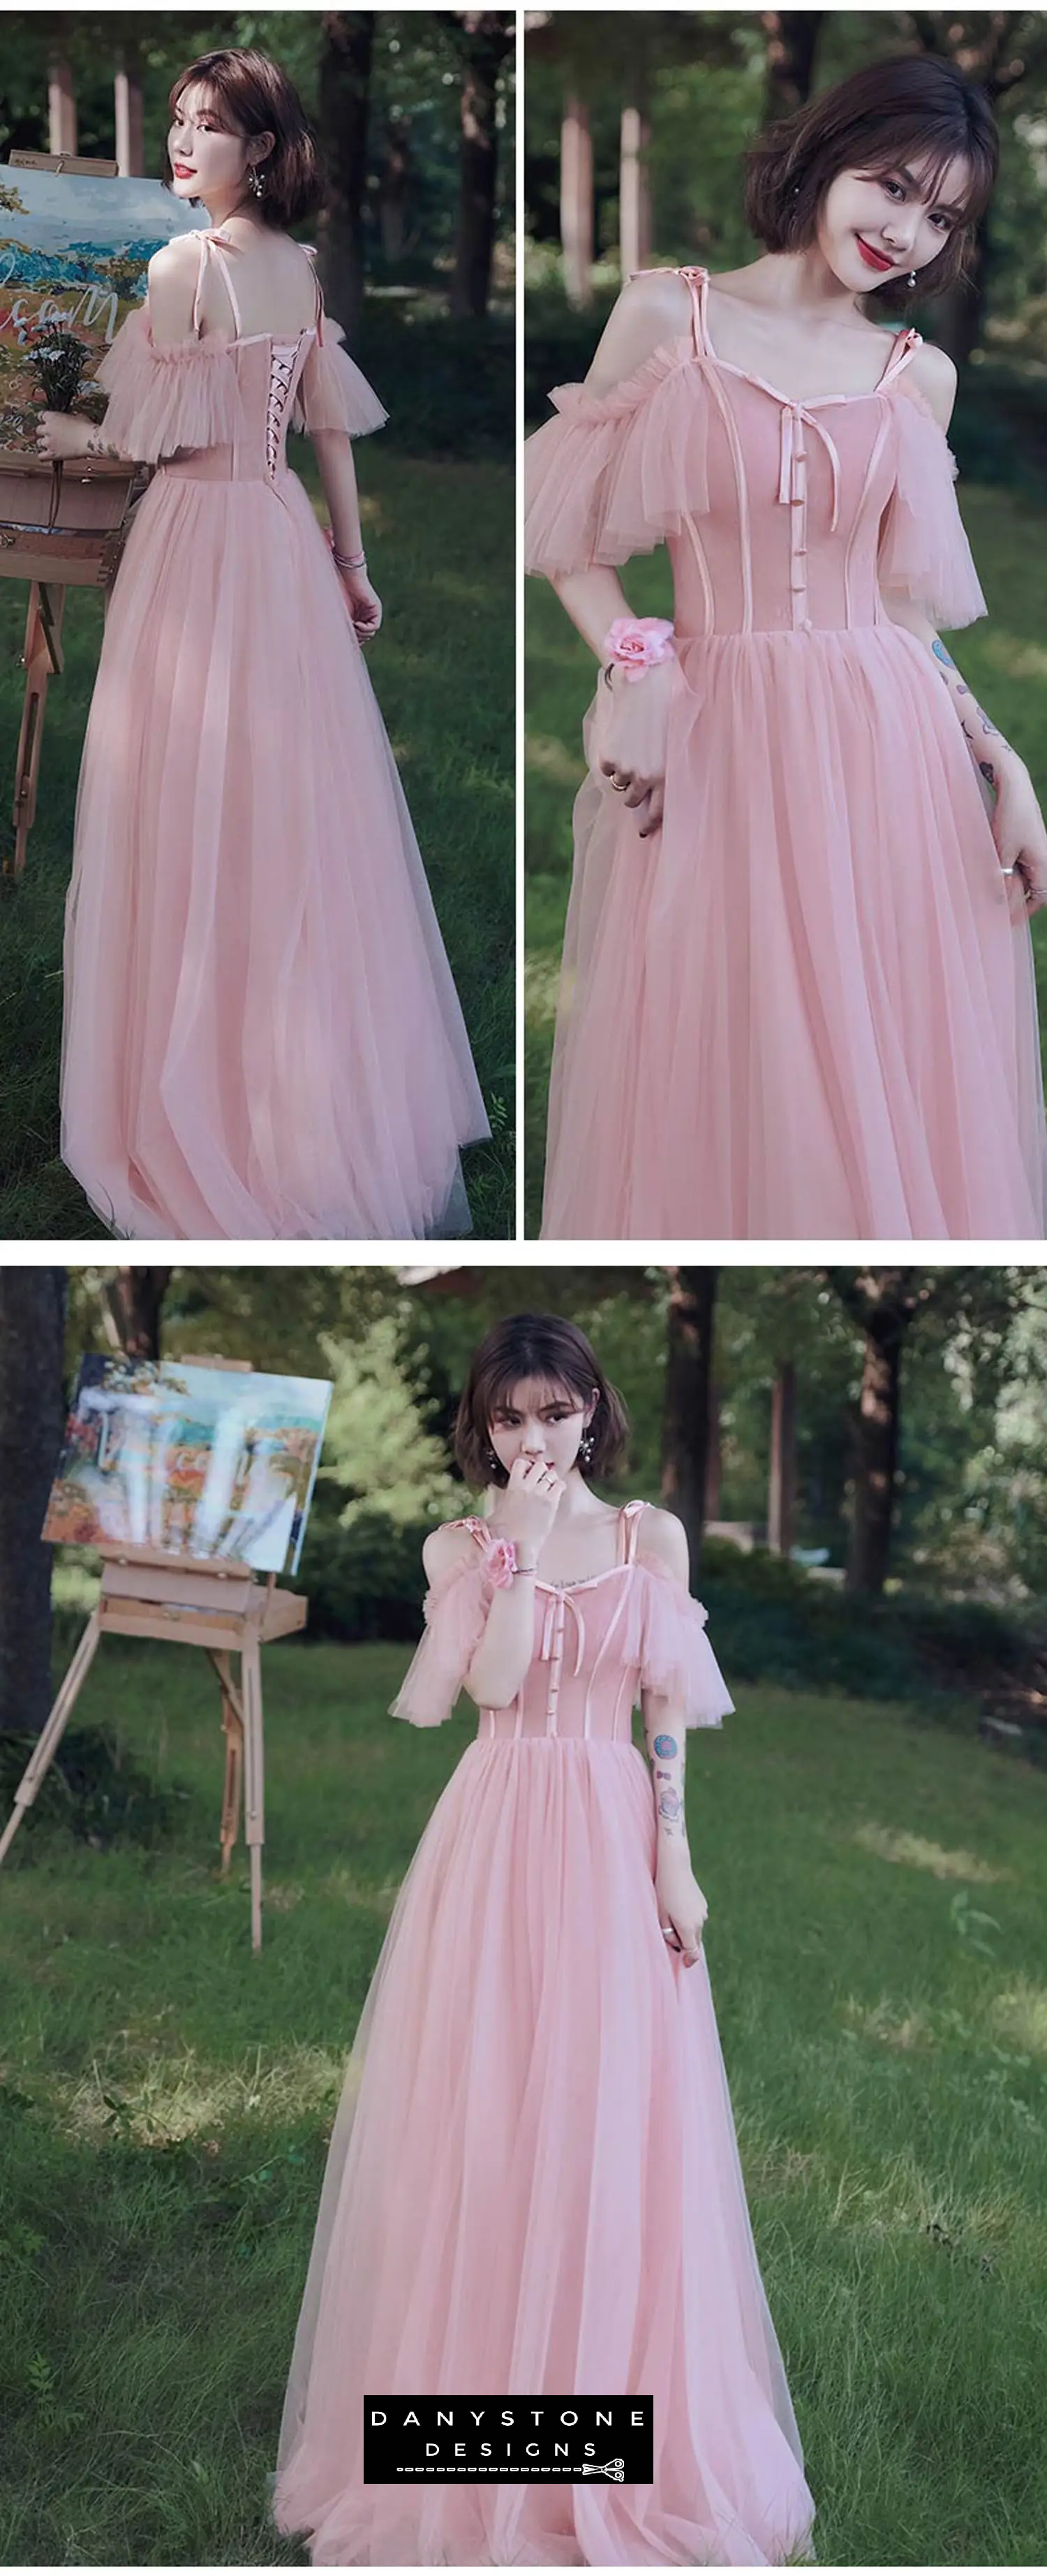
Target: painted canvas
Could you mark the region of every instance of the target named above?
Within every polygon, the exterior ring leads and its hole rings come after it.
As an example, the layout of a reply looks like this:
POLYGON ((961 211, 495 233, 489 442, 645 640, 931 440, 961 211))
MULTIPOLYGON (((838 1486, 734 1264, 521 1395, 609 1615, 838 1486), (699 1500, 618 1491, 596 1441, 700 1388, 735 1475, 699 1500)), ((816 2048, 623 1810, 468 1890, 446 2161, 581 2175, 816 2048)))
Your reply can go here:
MULTIPOLYGON (((46 400, 32 353, 55 345, 56 335, 83 348, 82 379, 84 387, 129 311, 145 297, 148 260, 174 234, 201 228, 207 221, 205 208, 181 203, 157 180, 82 176, 0 165, 0 448, 35 449, 35 416, 46 400)), ((77 351, 64 344, 60 361, 76 373, 77 351)), ((91 409, 90 399, 75 398, 73 409, 91 409)))
POLYGON ((83 1359, 42 1533, 44 1541, 90 1546, 132 1544, 199 1559, 237 1558, 269 1573, 297 1571, 332 1388, 324 1381, 164 1362, 150 1363, 91 1355, 83 1359))

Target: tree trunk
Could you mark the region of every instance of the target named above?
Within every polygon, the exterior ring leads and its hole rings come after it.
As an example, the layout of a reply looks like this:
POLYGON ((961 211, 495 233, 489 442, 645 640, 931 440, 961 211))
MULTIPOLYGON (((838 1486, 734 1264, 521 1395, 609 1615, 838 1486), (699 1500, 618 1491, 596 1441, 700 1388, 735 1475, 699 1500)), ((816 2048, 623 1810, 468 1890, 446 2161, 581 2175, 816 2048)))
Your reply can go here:
POLYGON ((52 1549, 41 1542, 40 1534, 64 1428, 63 1374, 66 1278, 61 1268, 0 1267, 0 1730, 41 1732, 52 1703, 50 1663, 52 1549))
POLYGON ((115 74, 114 87, 115 135, 118 174, 123 177, 144 175, 143 106, 138 49, 134 44, 125 44, 121 49, 121 58, 115 74))
POLYGON ((704 1526, 711 1420, 712 1358, 718 1272, 717 1268, 671 1268, 663 1432, 662 1499, 679 1516, 687 1535, 692 1573, 697 1569, 704 1526))
POLYGON ((848 1592, 873 1597, 881 1595, 889 1567, 899 1439, 901 1369, 905 1325, 891 1309, 868 1319, 856 1443, 857 1447, 852 1520, 845 1583, 848 1592))
POLYGON ((569 302, 576 307, 585 307, 592 297, 591 273, 593 258, 593 155, 587 107, 573 94, 566 100, 561 137, 561 239, 563 255, 565 290, 569 302))
POLYGON ((321 279, 327 305, 350 339, 354 338, 363 300, 364 264, 363 207, 365 191, 370 82, 374 31, 374 12, 321 14, 318 133, 327 189, 327 202, 318 219, 321 279))
POLYGON ((497 85, 502 64, 514 41, 512 24, 504 13, 466 13, 464 20, 464 53, 460 107, 460 184, 455 267, 449 308, 454 316, 483 318, 488 304, 495 231, 498 137, 497 114, 497 85))
POLYGON ((787 12, 761 12, 761 18, 767 40, 768 118, 784 117, 808 101, 812 85, 816 48, 825 13, 787 12))
POLYGON ((714 1376, 711 1382, 709 1395, 708 1440, 705 1486, 705 1524, 719 1519, 722 1481, 721 1393, 714 1376))
POLYGON ((407 206, 411 176, 411 121, 409 117, 388 114, 385 127, 386 147, 380 186, 379 213, 383 257, 392 264, 403 257, 407 236, 407 206))
POLYGON ((789 1557, 795 1534, 796 1467, 796 1371, 793 1362, 783 1362, 777 1370, 772 1394, 771 1452, 768 1512, 768 1544, 771 1551, 783 1557, 789 1557))
POLYGON ((50 58, 48 70, 49 153, 75 156, 77 152, 77 117, 72 72, 68 58, 57 49, 50 58))
POLYGON ((649 178, 646 156, 649 140, 649 125, 640 108, 633 106, 622 110, 620 141, 620 259, 623 284, 637 271, 645 267, 650 259, 653 232, 649 178))
POLYGON ((105 1294, 120 1350, 129 1357, 151 1361, 160 1359, 160 1325, 163 1302, 172 1276, 169 1268, 134 1267, 120 1269, 106 1287, 105 1294))

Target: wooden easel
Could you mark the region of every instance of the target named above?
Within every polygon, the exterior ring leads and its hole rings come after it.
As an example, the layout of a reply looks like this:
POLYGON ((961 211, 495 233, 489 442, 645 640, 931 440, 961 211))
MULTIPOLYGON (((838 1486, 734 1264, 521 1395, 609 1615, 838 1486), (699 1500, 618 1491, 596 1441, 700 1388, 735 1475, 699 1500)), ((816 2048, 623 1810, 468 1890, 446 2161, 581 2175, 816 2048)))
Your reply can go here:
MULTIPOLYGON (((108 597, 122 551, 129 508, 147 480, 146 469, 127 460, 98 458, 55 461, 15 451, 0 452, 0 574, 30 582, 23 660, 26 680, 16 765, 13 811, 15 846, 0 868, 4 878, 19 877, 24 869, 29 831, 35 818, 42 733, 49 679, 63 670, 61 635, 67 586, 101 587, 108 597)), ((13 152, 7 166, 89 176, 118 176, 117 162, 30 152, 13 152)))
MULTIPOLYGON (((250 1871, 252 1951, 261 1951, 262 1849, 264 1841, 264 1758, 260 1645, 305 1628, 309 1611, 306 1598, 278 1588, 274 1573, 259 1582, 253 1567, 240 1560, 178 1559, 169 1553, 129 1544, 97 1549, 103 1560, 101 1591, 15 1794, 13 1811, 0 1838, 1 1866, 25 1811, 34 1803, 104 1633, 202 1645, 219 1678, 226 1752, 220 1836, 222 1878, 227 1879, 243 1800, 250 1871), (240 1654, 239 1688, 233 1676, 230 1655, 240 1654)), ((183 1355, 185 1364, 248 1372, 251 1362, 183 1355)))
POLYGON ((261 1950, 262 1848, 264 1840, 264 1770, 260 1645, 304 1628, 309 1613, 306 1598, 278 1588, 272 1574, 259 1583, 251 1566, 231 1559, 219 1568, 209 1561, 173 1562, 171 1556, 131 1546, 102 1552, 104 1558, 101 1591, 16 1792, 13 1810, 0 1840, 1 1864, 26 1809, 34 1803, 104 1633, 202 1645, 219 1678, 226 1751, 220 1838, 222 1879, 227 1878, 238 1830, 242 1789, 250 1870, 252 1951, 261 1950), (241 1658, 239 1689, 233 1676, 229 1657, 236 1652, 241 1658))

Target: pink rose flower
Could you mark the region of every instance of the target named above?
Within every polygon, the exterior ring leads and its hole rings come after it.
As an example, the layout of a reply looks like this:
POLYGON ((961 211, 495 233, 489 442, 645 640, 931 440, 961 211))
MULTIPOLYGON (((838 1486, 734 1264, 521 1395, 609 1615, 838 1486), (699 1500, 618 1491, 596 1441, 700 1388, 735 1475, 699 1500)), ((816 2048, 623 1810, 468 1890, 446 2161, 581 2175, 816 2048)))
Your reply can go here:
POLYGON ((516 1568, 515 1545, 506 1539, 497 1539, 492 1536, 488 1541, 485 1553, 486 1571, 495 1588, 504 1588, 512 1581, 516 1568))
POLYGON ((657 618, 620 617, 613 622, 604 640, 603 649, 610 660, 622 666, 629 681, 641 678, 647 670, 672 658, 675 650, 674 630, 670 621, 657 618))

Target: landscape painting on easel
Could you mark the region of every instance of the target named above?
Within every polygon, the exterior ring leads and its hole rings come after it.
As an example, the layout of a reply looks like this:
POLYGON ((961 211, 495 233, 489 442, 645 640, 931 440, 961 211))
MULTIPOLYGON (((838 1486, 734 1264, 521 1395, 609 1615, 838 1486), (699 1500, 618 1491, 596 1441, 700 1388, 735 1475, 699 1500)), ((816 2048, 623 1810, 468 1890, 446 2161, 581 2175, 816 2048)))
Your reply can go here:
POLYGON ((330 1399, 328 1381, 91 1355, 83 1359, 42 1533, 44 1541, 93 1547, 127 1544, 200 1559, 235 1559, 272 1574, 297 1570, 330 1399))
MULTIPOLYGON (((128 313, 145 298, 148 260, 173 235, 205 225, 206 210, 179 202, 157 179, 97 177, 0 165, 0 448, 34 449, 36 415, 46 399, 47 368, 60 369, 65 382, 92 374, 128 313)), ((76 399, 51 402, 51 408, 77 408, 76 399)))

